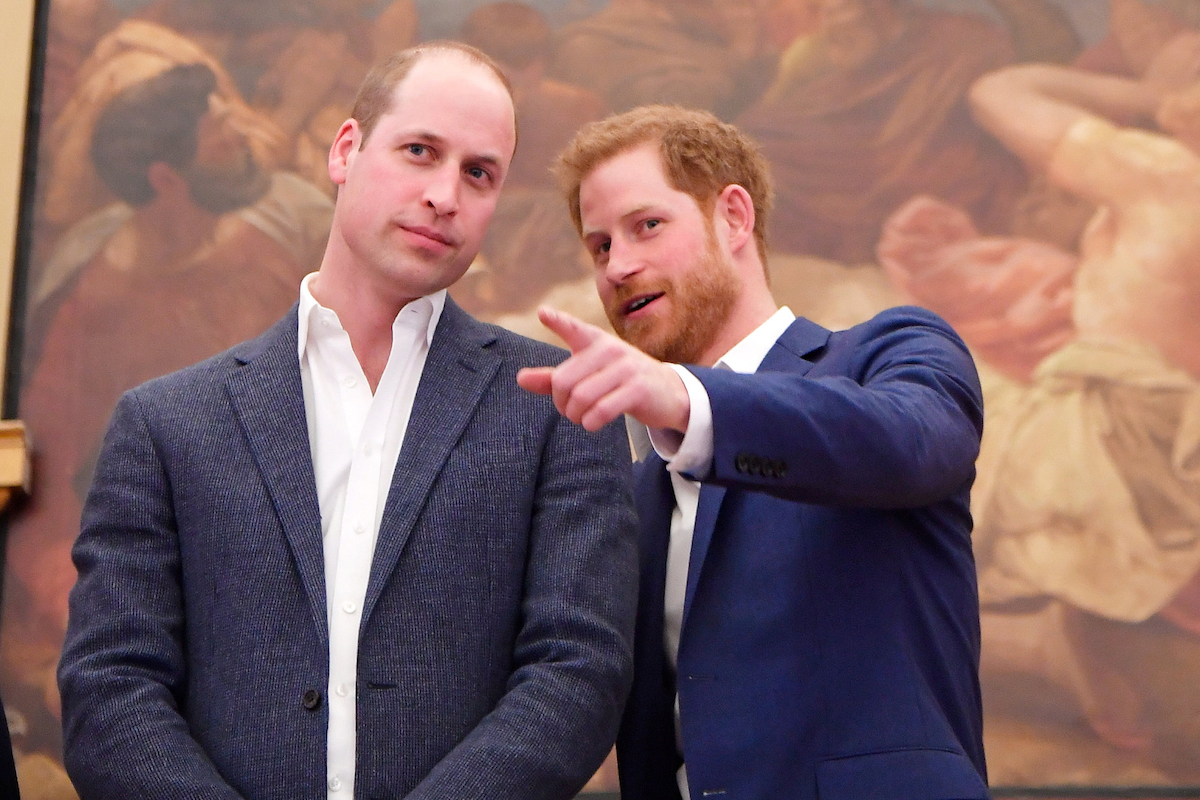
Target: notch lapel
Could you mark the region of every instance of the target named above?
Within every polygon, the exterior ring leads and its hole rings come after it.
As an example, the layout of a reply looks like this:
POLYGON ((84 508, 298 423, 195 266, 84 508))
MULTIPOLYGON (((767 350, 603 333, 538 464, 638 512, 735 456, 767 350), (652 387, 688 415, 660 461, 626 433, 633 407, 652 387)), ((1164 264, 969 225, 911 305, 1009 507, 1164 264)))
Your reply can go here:
MULTIPOLYGON (((830 335, 830 331, 802 317, 798 317, 783 333, 761 362, 757 372, 786 372, 804 376, 815 363, 807 358, 825 346, 830 335)), ((688 617, 698 582, 715 530, 721 507, 727 491, 726 487, 703 483, 700 492, 693 535, 685 594, 682 629, 686 630, 688 617)))
POLYGON ((310 604, 318 635, 328 642, 322 533, 297 350, 297 309, 295 305, 288 315, 264 334, 233 354, 244 366, 229 377, 226 384, 227 391, 288 542, 310 604))
POLYGON ((362 630, 396 565, 438 475, 498 371, 502 358, 488 349, 496 340, 495 335, 460 309, 447 297, 422 373, 384 508, 364 604, 362 630))

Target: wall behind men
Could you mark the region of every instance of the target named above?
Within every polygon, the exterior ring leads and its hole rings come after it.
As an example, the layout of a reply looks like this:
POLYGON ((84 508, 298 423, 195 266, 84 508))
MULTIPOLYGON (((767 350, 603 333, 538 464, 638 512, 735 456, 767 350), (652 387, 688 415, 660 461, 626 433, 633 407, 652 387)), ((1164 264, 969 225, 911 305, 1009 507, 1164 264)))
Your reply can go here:
MULTIPOLYGON (((655 99, 709 108, 757 137, 772 163, 778 196, 772 220, 770 269, 776 300, 822 325, 842 328, 913 297, 950 317, 977 350, 989 416, 973 505, 983 610, 983 686, 989 771, 998 797, 1029 796, 1031 787, 1075 785, 1112 798, 1131 785, 1140 797, 1200 794, 1200 487, 1196 438, 1182 436, 1178 452, 1160 431, 1186 427, 1171 402, 1117 391, 1117 457, 1072 409, 1034 369, 1070 332, 1071 308, 1063 301, 1094 206, 1024 169, 1016 157, 976 124, 964 99, 978 77, 1012 62, 1053 62, 1096 73, 1137 76, 1178 36, 1200 31, 1200 0, 840 0, 841 7, 863 11, 837 32, 821 28, 810 12, 824 0, 530 0, 553 30, 546 53, 528 30, 502 19, 487 26, 494 51, 530 57, 521 79, 521 145, 479 259, 450 293, 473 314, 534 337, 548 335, 532 312, 542 302, 604 325, 588 263, 546 165, 580 122, 655 99), (1038 557, 1026 523, 1043 508, 1090 509, 1073 491, 1103 485, 1128 506, 1118 526, 1082 513, 1062 528, 1079 533, 1056 558, 1038 557), (1182 602, 1138 622, 1111 602, 1120 586, 1166 586, 1149 557, 1108 568, 1133 542, 1135 552, 1190 559, 1170 586, 1182 602), (1025 464, 1042 466, 1064 491, 1038 493, 1025 464), (890 6, 904 24, 879 23, 890 6)), ((29 288, 21 353, 20 413, 34 431, 39 501, 11 515, 0 616, 0 685, 25 781, 53 800, 73 800, 59 764, 61 743, 54 673, 73 573, 67 554, 104 425, 120 390, 208 355, 270 324, 294 299, 299 275, 314 266, 313 195, 329 206, 325 153, 368 63, 418 38, 454 35, 481 0, 45 0, 50 12, 31 250, 21 272, 29 288), (126 268, 138 251, 125 208, 100 182, 88 148, 93 120, 119 92, 175 64, 201 62, 216 70, 224 99, 251 107, 262 162, 292 174, 289 193, 226 213, 218 246, 126 268)), ((0 0, 0 238, 13 232, 30 15, 35 0, 0 0)), ((1143 250, 1170 274, 1186 275, 1200 246, 1181 233, 1200 228, 1171 222, 1143 250)), ((1107 161, 1134 167, 1105 177, 1123 186, 1143 186, 1162 165, 1117 149, 1107 161)), ((1162 130, 1140 132, 1183 165, 1187 186, 1200 184, 1200 160, 1162 130)), ((1155 206, 1167 221, 1185 219, 1199 204, 1178 187, 1155 206)), ((592 791, 616 790, 611 762, 592 782, 592 791)), ((0 269, 10 270, 11 239, 0 239, 0 269)))

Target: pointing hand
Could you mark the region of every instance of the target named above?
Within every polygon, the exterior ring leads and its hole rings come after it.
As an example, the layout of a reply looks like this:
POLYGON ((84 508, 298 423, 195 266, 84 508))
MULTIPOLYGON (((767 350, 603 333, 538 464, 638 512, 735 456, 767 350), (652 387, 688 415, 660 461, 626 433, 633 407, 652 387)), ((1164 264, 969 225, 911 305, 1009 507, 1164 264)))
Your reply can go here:
POLYGON ((517 382, 523 389, 539 394, 552 395, 556 406, 563 415, 592 432, 626 412, 650 428, 668 428, 686 432, 691 405, 684 384, 675 370, 607 332, 561 311, 543 307, 538 310, 539 320, 565 342, 571 351, 572 356, 556 367, 525 368, 517 373, 517 382))

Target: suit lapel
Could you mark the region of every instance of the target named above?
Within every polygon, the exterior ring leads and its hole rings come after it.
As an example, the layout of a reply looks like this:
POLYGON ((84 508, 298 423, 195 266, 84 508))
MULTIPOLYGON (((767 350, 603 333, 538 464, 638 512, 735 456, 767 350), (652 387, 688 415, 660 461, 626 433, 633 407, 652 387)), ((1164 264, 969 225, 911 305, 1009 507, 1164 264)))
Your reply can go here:
POLYGON ((231 402, 245 434, 248 445, 280 520, 308 598, 317 630, 323 640, 327 639, 326 606, 322 533, 297 351, 297 310, 294 306, 288 315, 259 338, 245 345, 233 354, 244 366, 229 377, 226 386, 231 402))
POLYGON ((438 475, 498 371, 501 357, 489 349, 496 339, 495 335, 460 309, 447 297, 424 367, 384 508, 363 610, 363 619, 365 623, 395 567, 438 475))
POLYGON ((665 589, 672 512, 675 502, 671 481, 662 459, 653 450, 635 468, 635 496, 639 519, 639 555, 641 563, 639 615, 636 646, 641 654, 640 663, 658 664, 663 654, 665 589))
MULTIPOLYGON (((810 370, 814 363, 810 358, 827 343, 830 334, 828 330, 804 318, 797 318, 782 334, 760 364, 758 372, 786 372, 802 375, 810 370)), ((716 526, 722 504, 727 491, 725 487, 703 483, 700 492, 690 554, 682 624, 685 629, 698 582, 716 526)))
POLYGON ((727 491, 725 487, 708 484, 702 484, 699 497, 689 561, 681 629, 685 628, 701 570, 714 532, 721 505, 727 491))

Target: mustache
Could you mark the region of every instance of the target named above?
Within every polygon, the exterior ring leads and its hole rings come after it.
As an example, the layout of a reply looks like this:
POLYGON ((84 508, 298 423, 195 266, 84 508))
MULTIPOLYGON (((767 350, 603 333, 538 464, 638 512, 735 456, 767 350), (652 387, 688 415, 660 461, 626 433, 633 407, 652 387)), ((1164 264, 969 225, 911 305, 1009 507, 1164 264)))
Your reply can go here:
POLYGON ((630 301, 637 297, 645 295, 666 293, 672 288, 669 281, 645 281, 633 280, 621 284, 615 287, 610 303, 611 308, 618 312, 627 306, 630 301))

